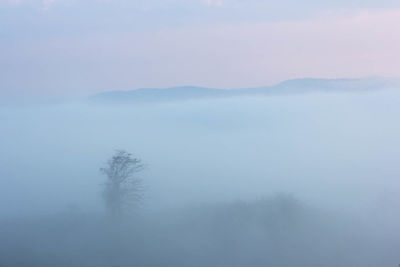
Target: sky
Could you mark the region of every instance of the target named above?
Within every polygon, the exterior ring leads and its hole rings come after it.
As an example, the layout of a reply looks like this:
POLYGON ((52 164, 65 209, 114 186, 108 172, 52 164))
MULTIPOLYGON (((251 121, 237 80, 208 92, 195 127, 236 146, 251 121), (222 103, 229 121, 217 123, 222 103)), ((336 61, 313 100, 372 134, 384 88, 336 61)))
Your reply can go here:
POLYGON ((146 87, 166 87, 189 85, 223 88, 238 88, 271 85, 287 79, 308 77, 325 78, 352 78, 376 76, 395 77, 400 75, 400 1, 388 0, 306 0, 302 1, 288 0, 275 1, 263 0, 111 0, 0 0, 0 98, 13 99, 39 97, 81 97, 100 92, 114 90, 129 90, 146 87))

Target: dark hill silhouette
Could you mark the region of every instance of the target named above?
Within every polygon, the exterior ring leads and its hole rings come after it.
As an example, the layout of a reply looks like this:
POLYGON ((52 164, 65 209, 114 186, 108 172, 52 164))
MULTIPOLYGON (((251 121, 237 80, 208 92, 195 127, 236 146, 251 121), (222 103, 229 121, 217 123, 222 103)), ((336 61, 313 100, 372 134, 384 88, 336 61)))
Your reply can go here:
POLYGON ((396 88, 400 88, 400 80, 396 79, 375 78, 355 79, 315 79, 307 78, 305 79, 298 79, 288 80, 272 86, 236 89, 224 89, 210 88, 191 86, 184 86, 161 89, 157 88, 144 88, 128 91, 111 91, 97 94, 90 97, 88 101, 99 103, 121 103, 169 101, 222 97, 262 95, 296 94, 314 92, 360 92, 396 88))

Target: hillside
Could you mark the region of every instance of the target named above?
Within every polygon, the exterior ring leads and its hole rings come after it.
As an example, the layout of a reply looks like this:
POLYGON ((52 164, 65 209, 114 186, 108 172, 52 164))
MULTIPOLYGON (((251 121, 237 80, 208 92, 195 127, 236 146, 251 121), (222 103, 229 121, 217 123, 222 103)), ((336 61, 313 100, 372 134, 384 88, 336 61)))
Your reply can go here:
POLYGON ((362 92, 374 90, 392 89, 400 87, 400 81, 396 79, 373 78, 359 79, 309 79, 298 79, 288 80, 272 86, 236 89, 228 89, 210 88, 191 86, 185 86, 166 88, 162 89, 158 88, 144 88, 127 91, 111 91, 97 94, 90 97, 88 101, 96 103, 120 103, 143 102, 173 101, 182 100, 208 98, 240 96, 263 95, 296 94, 314 92, 362 92))

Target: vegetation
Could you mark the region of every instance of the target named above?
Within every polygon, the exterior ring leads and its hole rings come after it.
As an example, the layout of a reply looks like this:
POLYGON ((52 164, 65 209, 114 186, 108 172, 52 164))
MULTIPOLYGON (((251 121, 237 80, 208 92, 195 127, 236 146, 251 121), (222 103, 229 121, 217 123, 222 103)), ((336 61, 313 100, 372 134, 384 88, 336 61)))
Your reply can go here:
POLYGON ((107 209, 110 215, 115 218, 121 217, 125 209, 134 205, 142 198, 142 180, 135 175, 139 172, 142 171, 144 167, 140 159, 132 157, 131 154, 123 150, 118 150, 107 163, 105 167, 100 169, 101 172, 106 175, 107 179, 104 191, 104 197, 107 209))

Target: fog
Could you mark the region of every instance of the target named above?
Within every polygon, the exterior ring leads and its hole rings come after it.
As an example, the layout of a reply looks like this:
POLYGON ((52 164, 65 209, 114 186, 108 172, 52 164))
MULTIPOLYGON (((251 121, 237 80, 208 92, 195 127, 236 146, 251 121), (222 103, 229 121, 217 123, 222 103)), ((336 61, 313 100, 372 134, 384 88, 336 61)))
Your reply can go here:
POLYGON ((383 90, 365 93, 316 93, 259 97, 235 97, 140 104, 111 105, 91 104, 84 101, 73 103, 0 107, 0 266, 284 266, 398 266, 400 259, 399 203, 400 151, 400 92, 396 90, 383 90), (127 150, 144 162, 146 168, 139 174, 145 188, 144 197, 132 213, 120 222, 110 222, 105 213, 102 195, 105 179, 98 171, 117 149, 127 150))

